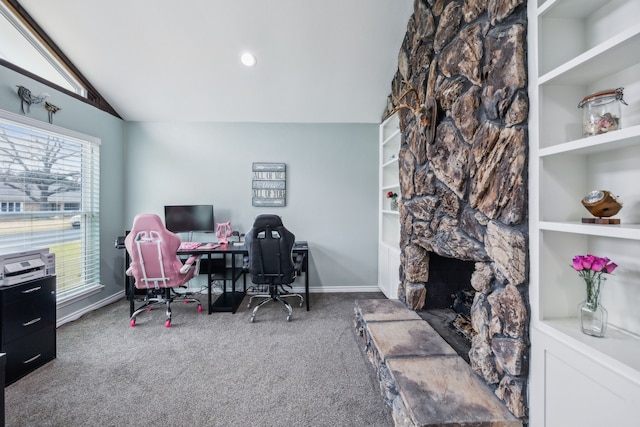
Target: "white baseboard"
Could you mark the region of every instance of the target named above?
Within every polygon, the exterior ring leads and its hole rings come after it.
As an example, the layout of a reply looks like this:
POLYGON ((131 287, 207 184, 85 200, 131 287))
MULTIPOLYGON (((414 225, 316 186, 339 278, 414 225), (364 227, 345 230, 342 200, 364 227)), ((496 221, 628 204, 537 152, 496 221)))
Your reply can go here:
MULTIPOLYGON (((309 294, 320 293, 367 293, 382 292, 378 286, 365 286, 367 287, 359 286, 313 286, 309 288, 309 294)), ((290 292, 300 293, 304 293, 305 289, 303 285, 295 285, 291 288, 285 288, 290 292)), ((254 284, 247 282, 247 288, 250 288, 254 284)), ((206 291, 204 293, 206 296, 206 291)))
MULTIPOLYGON (((79 310, 64 317, 57 319, 56 327, 60 327, 66 323, 77 320, 83 315, 117 301, 125 297, 124 291, 121 291, 95 303, 79 310)), ((355 293, 360 292, 365 293, 382 292, 377 286, 369 286, 365 287, 359 286, 332 286, 318 287, 314 286, 309 289, 310 294, 313 293, 355 293)), ((291 292, 302 293, 305 291, 304 286, 294 286, 291 292)))
POLYGON ((75 312, 58 319, 57 318, 56 327, 60 327, 66 323, 77 320, 83 315, 105 306, 108 305, 125 297, 125 292, 121 291, 95 303, 85 307, 75 312))
MULTIPOLYGON (((367 287, 359 286, 324 286, 316 287, 318 286, 313 286, 309 288, 309 293, 348 293, 361 292, 365 293, 378 292, 382 292, 378 286, 365 286, 367 287)), ((304 293, 305 289, 304 286, 294 286, 292 291, 299 293, 304 293)))

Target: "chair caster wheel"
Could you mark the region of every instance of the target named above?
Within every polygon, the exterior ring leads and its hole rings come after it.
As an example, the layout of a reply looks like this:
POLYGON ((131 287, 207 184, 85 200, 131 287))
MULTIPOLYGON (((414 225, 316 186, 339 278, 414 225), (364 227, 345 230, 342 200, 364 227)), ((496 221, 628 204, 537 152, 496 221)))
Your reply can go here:
POLYGON ((171 324, 171 319, 167 319, 165 323, 165 327, 168 328, 170 328, 171 324))
POLYGON ((134 318, 130 320, 130 325, 131 327, 135 327, 136 323, 136 319, 134 318))

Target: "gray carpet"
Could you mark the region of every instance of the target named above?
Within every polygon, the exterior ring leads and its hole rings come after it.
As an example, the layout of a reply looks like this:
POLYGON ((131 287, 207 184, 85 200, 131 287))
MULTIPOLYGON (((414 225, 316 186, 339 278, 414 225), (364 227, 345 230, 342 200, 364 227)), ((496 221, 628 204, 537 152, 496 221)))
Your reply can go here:
POLYGON ((174 304, 172 327, 165 329, 163 309, 140 315, 136 328, 130 328, 128 320, 128 301, 122 300, 57 329, 57 359, 6 388, 6 426, 364 426, 393 426, 390 410, 383 402, 375 375, 355 336, 353 323, 355 299, 383 297, 379 294, 311 294, 311 311, 295 306, 293 320, 287 323, 285 310, 273 302, 261 308, 255 323, 249 323, 249 313, 243 304, 237 313, 198 313, 193 305, 174 304))

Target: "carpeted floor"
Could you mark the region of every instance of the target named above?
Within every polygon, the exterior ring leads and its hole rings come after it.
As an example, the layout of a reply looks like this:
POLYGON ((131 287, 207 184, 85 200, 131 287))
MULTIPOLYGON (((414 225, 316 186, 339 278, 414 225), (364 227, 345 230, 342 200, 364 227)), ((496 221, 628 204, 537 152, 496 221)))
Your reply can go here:
POLYGON ((356 340, 353 323, 354 299, 384 297, 380 294, 311 294, 311 311, 295 306, 293 320, 287 323, 285 310, 273 302, 260 309, 255 323, 249 323, 249 312, 243 304, 237 314, 196 312, 194 305, 174 304, 172 327, 165 329, 163 309, 141 315, 135 328, 128 326, 128 301, 117 302, 63 326, 57 330, 57 359, 9 386, 5 389, 7 426, 378 426, 393 426, 390 410, 383 401, 373 369, 356 340))

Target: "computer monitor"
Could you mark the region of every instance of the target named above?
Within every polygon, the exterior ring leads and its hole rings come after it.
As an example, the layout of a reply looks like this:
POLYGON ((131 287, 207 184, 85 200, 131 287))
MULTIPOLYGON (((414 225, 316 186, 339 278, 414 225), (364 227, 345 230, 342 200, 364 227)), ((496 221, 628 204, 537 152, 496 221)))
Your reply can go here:
POLYGON ((170 205, 164 207, 165 211, 165 224, 167 229, 175 233, 186 232, 215 232, 213 205, 170 205))

